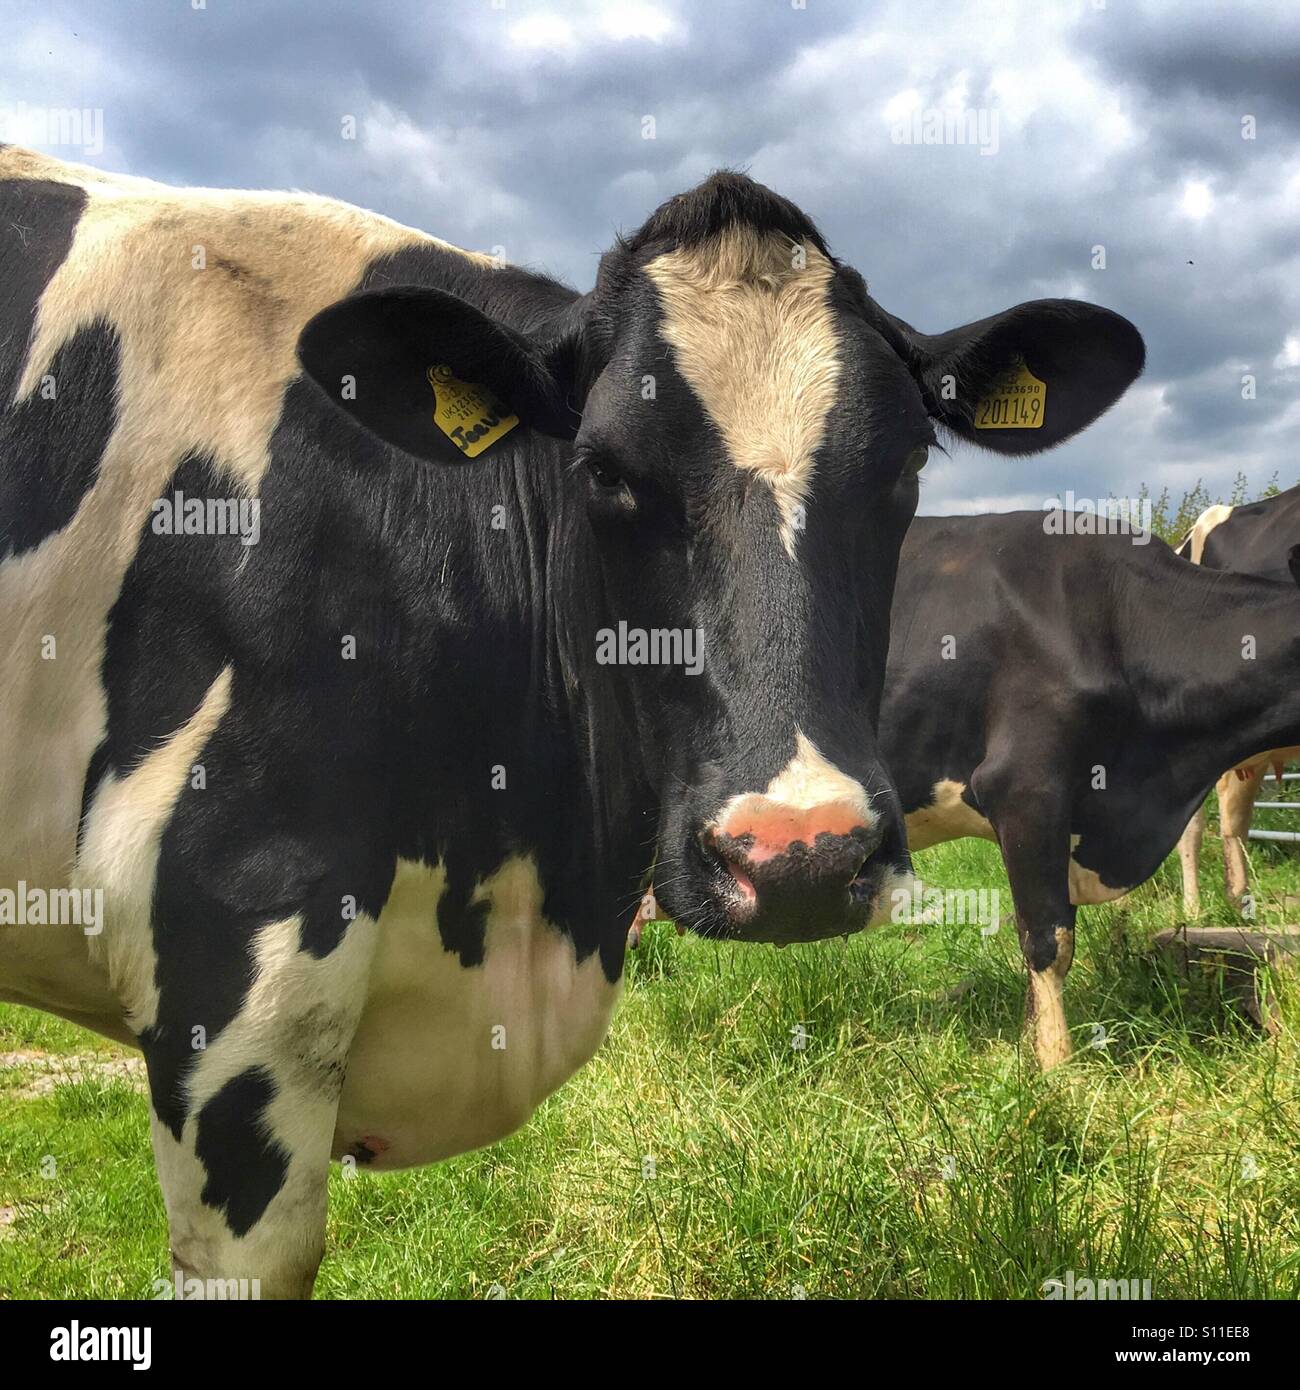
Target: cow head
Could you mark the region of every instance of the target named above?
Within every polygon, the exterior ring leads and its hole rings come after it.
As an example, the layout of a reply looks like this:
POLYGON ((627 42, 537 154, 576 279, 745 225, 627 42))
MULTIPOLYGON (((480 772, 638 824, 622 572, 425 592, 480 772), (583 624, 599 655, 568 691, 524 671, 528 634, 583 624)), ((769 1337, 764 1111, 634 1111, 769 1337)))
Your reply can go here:
POLYGON ((902 814, 874 743, 897 561, 937 422, 985 447, 1010 454, 1054 445, 1091 421, 1121 395, 1143 366, 1142 340, 1130 323, 1103 309, 1063 300, 1032 303, 932 338, 878 308, 858 273, 834 260, 814 226, 797 208, 741 175, 721 174, 664 206, 602 259, 596 287, 540 333, 527 335, 460 297, 416 287, 361 293, 327 310, 306 327, 298 351, 308 371, 339 401, 338 382, 350 374, 356 389, 341 404, 370 431, 420 457, 444 458, 445 443, 431 427, 427 364, 444 361, 461 380, 482 383, 528 427, 573 442, 565 493, 575 503, 569 544, 586 556, 600 601, 577 622, 577 641, 588 650, 582 680, 617 685, 657 806, 655 889, 667 912, 704 935, 783 942, 845 933, 864 927, 908 867, 902 814), (1046 411, 1030 428, 980 422, 981 404, 1024 367, 1046 388, 1046 411))

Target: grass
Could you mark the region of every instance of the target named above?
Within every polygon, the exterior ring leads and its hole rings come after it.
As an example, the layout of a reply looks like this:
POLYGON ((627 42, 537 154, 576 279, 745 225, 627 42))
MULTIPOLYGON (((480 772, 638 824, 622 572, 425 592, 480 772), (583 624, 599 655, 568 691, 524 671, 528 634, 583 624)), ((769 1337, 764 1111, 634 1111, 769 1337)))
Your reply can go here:
MULTIPOLYGON (((1179 920, 1176 860, 1122 905, 1083 910, 1067 999, 1078 1055, 1068 1066, 1041 1078, 1018 1045, 1024 981, 1011 925, 986 938, 970 925, 890 926, 864 939, 799 948, 718 948, 656 928, 632 957, 625 1000, 599 1056, 509 1141, 427 1170, 332 1177, 328 1243, 318 1297, 484 1297, 497 1285, 508 1297, 846 1297, 1035 1298, 1052 1276, 1151 1278, 1156 1298, 1300 1297, 1300 1197, 1296 982, 1281 978, 1282 1033, 1269 1039, 1150 962, 1145 947, 1155 930, 1179 920)), ((166 1274, 166 1226, 149 1150, 145 1099, 129 1083, 84 1064, 72 1083, 39 1087, 40 1061, 0 1070, 0 1293, 12 1297, 147 1297, 166 1274)), ((0 1010, 0 1052, 117 1056, 122 1051, 61 1022, 9 1006, 0 1010)), ((1011 903, 995 848, 966 840, 917 856, 927 884, 1000 888, 1005 912, 1011 903)), ((1252 846, 1261 923, 1299 919, 1300 855, 1252 846)), ((1232 920, 1218 890, 1217 841, 1207 837, 1203 882, 1209 919, 1232 920)))

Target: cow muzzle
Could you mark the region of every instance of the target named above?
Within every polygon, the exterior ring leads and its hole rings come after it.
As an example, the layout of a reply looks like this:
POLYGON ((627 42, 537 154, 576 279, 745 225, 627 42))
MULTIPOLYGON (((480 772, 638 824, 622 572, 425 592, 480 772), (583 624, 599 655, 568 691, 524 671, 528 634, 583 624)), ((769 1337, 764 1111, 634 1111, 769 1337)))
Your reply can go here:
POLYGON ((881 854, 887 840, 887 822, 848 800, 798 808, 760 794, 735 799, 718 819, 699 831, 695 844, 711 904, 725 923, 724 935, 744 941, 786 943, 846 934, 865 928, 895 868, 892 857, 881 854))

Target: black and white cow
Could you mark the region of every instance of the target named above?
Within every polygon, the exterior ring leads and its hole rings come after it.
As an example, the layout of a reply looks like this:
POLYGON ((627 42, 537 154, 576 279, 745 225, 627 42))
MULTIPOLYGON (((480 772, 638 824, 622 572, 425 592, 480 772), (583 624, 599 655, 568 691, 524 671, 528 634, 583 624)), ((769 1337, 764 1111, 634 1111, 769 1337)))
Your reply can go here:
MULTIPOLYGON (((1300 485, 1255 503, 1235 506, 1218 505, 1205 509, 1175 553, 1207 568, 1279 578, 1286 576, 1290 551, 1300 540, 1300 485)), ((1281 787, 1281 773, 1287 763, 1300 758, 1300 746, 1265 750, 1223 773, 1216 785, 1225 874, 1225 891, 1231 903, 1242 906, 1248 889, 1247 841, 1254 809, 1268 770, 1273 769, 1281 787)), ((1200 915, 1199 860, 1205 832, 1205 811, 1202 805, 1190 821, 1179 845, 1185 911, 1192 917, 1200 915)))
POLYGON ((1044 512, 917 519, 907 535, 899 570, 878 746, 895 773, 912 851, 966 835, 997 840, 1004 858, 1029 976, 1027 1019, 1038 1058, 1045 1068, 1070 1055, 1061 988, 1071 962, 1076 905, 1112 901, 1151 876, 1175 846, 1190 814, 1224 767, 1255 751, 1300 738, 1300 546, 1292 547, 1286 579, 1210 573, 1186 564, 1159 540, 1116 535, 1047 534, 1044 512))
POLYGON ((903 820, 874 743, 896 562, 935 422, 1006 454, 1055 445, 1110 406, 1142 368, 1141 336, 1109 310, 1045 300, 930 338, 882 311, 795 206, 742 176, 720 174, 664 206, 602 259, 595 289, 585 294, 323 197, 165 188, 0 148, 0 623, 0 998, 52 1011, 142 1048, 149 1073, 154 1144, 177 1267, 193 1279, 257 1277, 263 1296, 306 1294, 321 1256, 330 1155, 388 1168, 431 1161, 505 1136, 594 1052, 620 986, 626 924, 652 865, 664 909, 702 935, 746 941, 808 940, 863 928, 907 868, 903 820), (1048 392, 1046 412, 1016 428, 999 381, 1030 368, 1048 392))

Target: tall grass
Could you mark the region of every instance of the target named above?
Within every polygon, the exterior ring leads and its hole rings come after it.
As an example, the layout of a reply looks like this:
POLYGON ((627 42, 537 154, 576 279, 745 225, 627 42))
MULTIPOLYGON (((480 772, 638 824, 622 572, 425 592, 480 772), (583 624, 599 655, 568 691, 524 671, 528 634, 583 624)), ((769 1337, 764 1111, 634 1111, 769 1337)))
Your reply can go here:
MULTIPOLYGON (((987 938, 970 925, 892 926, 854 941, 786 949, 717 947, 657 929, 630 960, 627 996, 599 1056, 510 1141, 431 1169, 332 1178, 329 1248, 317 1291, 328 1297, 485 1296, 492 1288, 511 1297, 1040 1297, 1044 1281, 1065 1276, 1152 1279, 1156 1298, 1300 1297, 1300 1126, 1296 987, 1280 979, 1283 1032, 1265 1039, 1209 995, 1192 993, 1147 954, 1149 936, 1178 917, 1178 878, 1172 865, 1122 905, 1084 910, 1067 999, 1078 1053, 1067 1067, 1040 1077, 1019 1042, 1024 979, 1011 926, 987 938)), ((12 1211, 0 1234, 0 1289, 11 1296, 148 1296, 165 1269, 166 1231, 149 1155, 145 1099, 120 1082, 83 1081, 31 1098, 29 1066, 0 1073, 0 1205, 12 1211), (40 1175, 44 1156, 56 1158, 55 1176, 40 1175)), ((965 841, 917 857, 927 883, 1006 888, 994 847, 965 841)), ((1262 922, 1284 921, 1300 886, 1297 861, 1267 847, 1256 854, 1262 922)), ((86 1051, 88 1037, 67 1025, 40 1023, 41 1048, 86 1051)), ((12 1007, 0 1013, 0 1048, 17 1050, 32 1016, 12 1007)), ((1207 841, 1206 885, 1216 881, 1207 841)))

